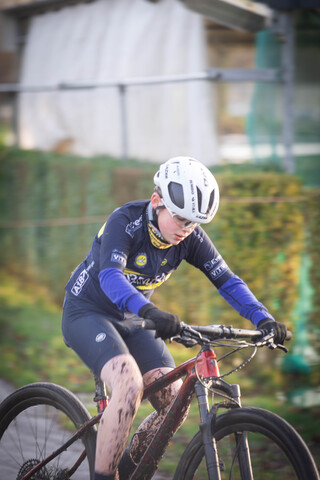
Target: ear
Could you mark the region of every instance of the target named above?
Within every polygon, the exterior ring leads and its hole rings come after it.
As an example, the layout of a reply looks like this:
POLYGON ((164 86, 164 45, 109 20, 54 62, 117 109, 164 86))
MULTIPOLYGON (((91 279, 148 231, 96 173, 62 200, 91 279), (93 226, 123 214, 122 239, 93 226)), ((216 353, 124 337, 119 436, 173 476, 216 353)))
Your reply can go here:
POLYGON ((158 193, 154 192, 151 197, 151 204, 153 209, 155 210, 161 203, 161 199, 158 193))

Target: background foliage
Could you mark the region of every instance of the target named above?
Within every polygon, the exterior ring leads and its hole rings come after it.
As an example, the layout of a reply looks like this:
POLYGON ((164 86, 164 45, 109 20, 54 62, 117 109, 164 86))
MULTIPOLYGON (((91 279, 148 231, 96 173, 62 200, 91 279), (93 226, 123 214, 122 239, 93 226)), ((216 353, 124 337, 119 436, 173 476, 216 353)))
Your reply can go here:
MULTIPOLYGON (((150 197, 153 190, 153 176, 157 167, 149 163, 130 161, 125 164, 107 157, 87 159, 50 153, 0 148, 0 228, 1 266, 4 270, 36 284, 46 286, 51 297, 61 306, 64 294, 64 286, 71 272, 82 260, 90 248, 94 236, 113 209, 127 201, 150 197)), ((299 272, 301 259, 307 246, 311 260, 315 302, 312 317, 315 327, 319 316, 319 274, 316 266, 319 265, 319 246, 313 239, 318 238, 319 220, 319 193, 304 189, 298 177, 260 167, 239 166, 214 168, 221 190, 221 203, 217 217, 205 229, 233 271, 244 279, 255 294, 269 309, 276 318, 286 322, 290 328, 299 293, 299 272)), ((184 262, 167 284, 156 291, 153 298, 160 308, 177 313, 185 321, 191 323, 222 323, 248 327, 248 322, 237 315, 224 301, 201 272, 184 262)))
MULTIPOLYGON (((3 267, 47 286, 54 297, 61 302, 63 297, 63 287, 70 273, 83 258, 90 247, 94 235, 114 208, 129 200, 150 197, 153 189, 152 179, 156 166, 133 163, 119 166, 119 162, 106 158, 85 159, 38 152, 22 152, 4 148, 0 152, 1 185, 1 231, 1 263, 3 267)), ((219 212, 215 220, 205 228, 233 271, 244 278, 259 299, 267 305, 278 318, 290 319, 297 297, 298 266, 304 245, 303 239, 305 226, 304 204, 301 197, 305 195, 300 182, 296 177, 275 172, 246 171, 234 173, 227 170, 217 173, 222 198, 219 212), (269 199, 281 197, 283 201, 265 202, 265 198, 269 199)), ((224 301, 216 295, 207 279, 201 273, 185 264, 170 279, 170 286, 165 286, 156 292, 156 299, 162 306, 179 314, 187 321, 205 323, 211 320, 213 313, 220 322, 230 322, 234 312, 224 308, 224 301)), ((316 208, 316 202, 309 202, 309 208, 316 208)))

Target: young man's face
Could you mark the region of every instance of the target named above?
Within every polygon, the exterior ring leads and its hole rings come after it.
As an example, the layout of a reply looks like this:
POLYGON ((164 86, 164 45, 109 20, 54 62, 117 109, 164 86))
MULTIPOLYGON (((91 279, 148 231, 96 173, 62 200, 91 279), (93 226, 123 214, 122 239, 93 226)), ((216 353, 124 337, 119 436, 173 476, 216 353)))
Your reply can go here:
MULTIPOLYGON (((189 223, 187 220, 177 215, 172 216, 166 208, 158 209, 158 223, 159 229, 162 235, 167 242, 173 245, 177 245, 193 232, 197 225, 198 224, 192 224, 192 226, 185 226, 189 223)), ((154 209, 158 207, 163 205, 160 196, 156 193, 154 193, 151 198, 151 202, 154 209)))

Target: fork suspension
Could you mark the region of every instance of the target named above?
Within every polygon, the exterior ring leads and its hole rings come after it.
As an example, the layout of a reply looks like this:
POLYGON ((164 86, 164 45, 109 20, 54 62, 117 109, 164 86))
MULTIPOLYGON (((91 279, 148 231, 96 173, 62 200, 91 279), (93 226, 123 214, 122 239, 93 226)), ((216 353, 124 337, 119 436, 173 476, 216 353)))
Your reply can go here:
POLYGON ((214 412, 209 410, 208 394, 208 390, 201 382, 197 381, 195 385, 195 390, 198 401, 200 416, 201 420, 200 429, 202 436, 203 443, 209 480, 221 480, 220 471, 219 460, 215 438, 212 436, 211 425, 214 412))

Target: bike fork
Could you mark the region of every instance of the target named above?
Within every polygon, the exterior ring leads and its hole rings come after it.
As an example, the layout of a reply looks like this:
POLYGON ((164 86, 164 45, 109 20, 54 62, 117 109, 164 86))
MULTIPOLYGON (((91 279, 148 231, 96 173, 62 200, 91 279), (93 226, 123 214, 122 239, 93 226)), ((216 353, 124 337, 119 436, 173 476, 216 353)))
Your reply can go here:
MULTIPOLYGON (((209 410, 208 393, 208 389, 198 381, 195 385, 195 389, 198 400, 198 402, 201 420, 200 431, 201 431, 205 454, 208 476, 209 480, 221 480, 220 469, 223 470, 223 463, 219 459, 216 441, 212 434, 212 420, 216 413, 216 409, 209 410)), ((248 440, 245 432, 241 433, 235 433, 236 451, 235 449, 234 460, 238 460, 241 478, 242 480, 254 480, 251 464, 251 460, 248 440)), ((235 390, 233 393, 233 397, 238 400, 236 401, 240 407, 240 398, 239 391, 235 390)), ((231 477, 232 472, 230 472, 230 479, 231 477)))
POLYGON ((249 448, 248 440, 246 432, 241 433, 236 433, 235 438, 237 447, 236 448, 236 455, 238 458, 241 478, 247 480, 254 480, 253 475, 251 464, 251 460, 249 448))
POLYGON ((195 391, 197 396, 200 415, 201 420, 200 429, 202 436, 203 443, 205 452, 206 463, 208 475, 209 480, 221 480, 219 460, 216 442, 215 438, 212 435, 211 426, 213 414, 214 413, 210 412, 208 398, 208 389, 198 381, 197 381, 195 385, 195 391))

